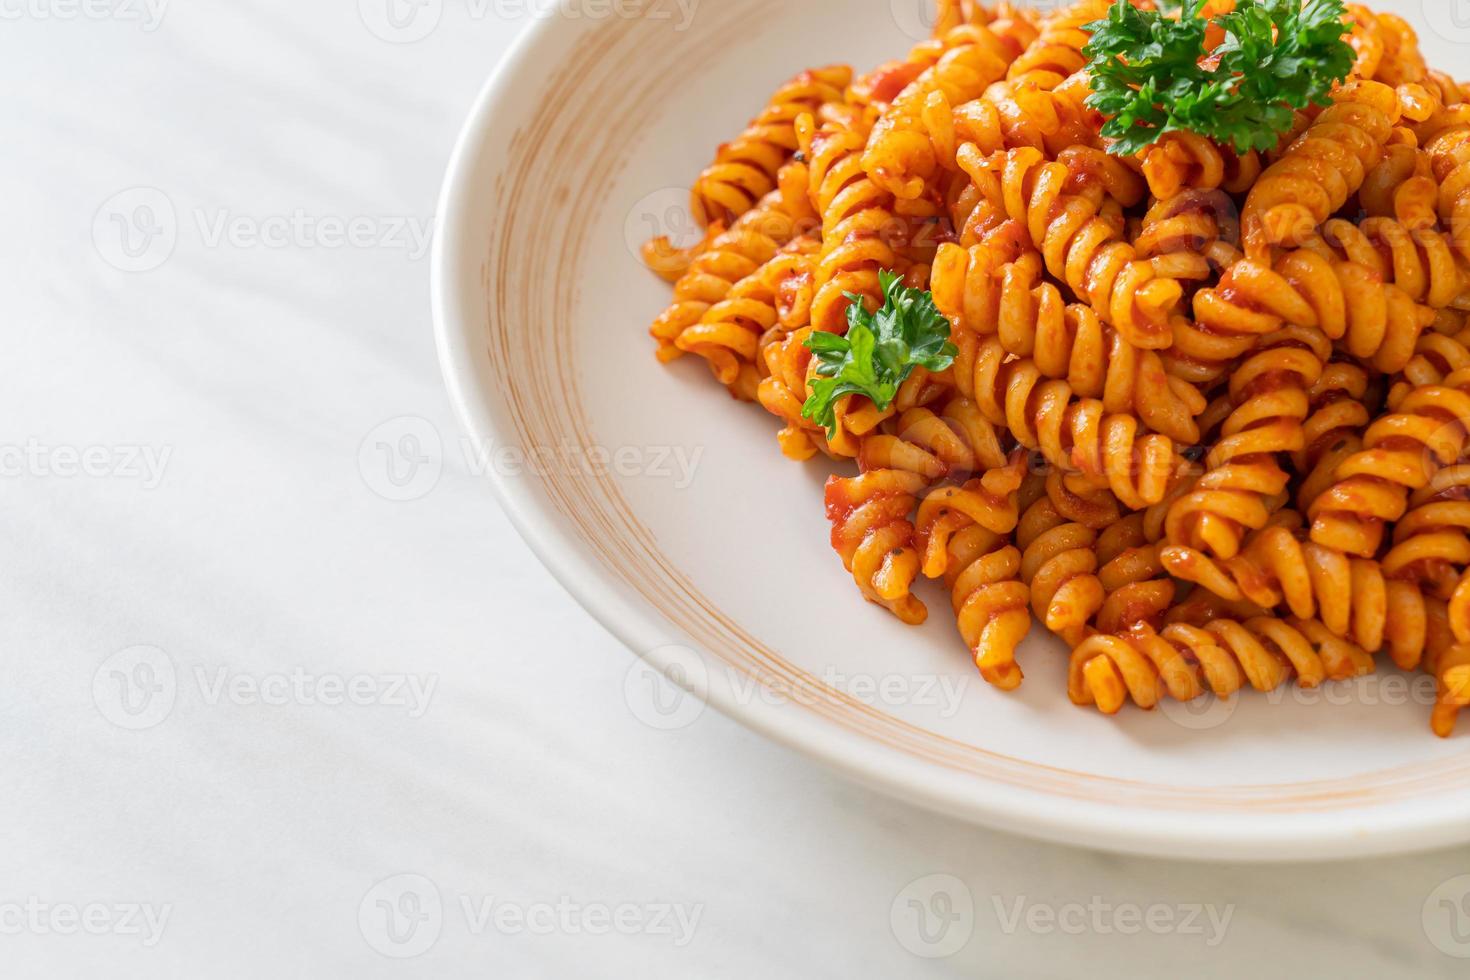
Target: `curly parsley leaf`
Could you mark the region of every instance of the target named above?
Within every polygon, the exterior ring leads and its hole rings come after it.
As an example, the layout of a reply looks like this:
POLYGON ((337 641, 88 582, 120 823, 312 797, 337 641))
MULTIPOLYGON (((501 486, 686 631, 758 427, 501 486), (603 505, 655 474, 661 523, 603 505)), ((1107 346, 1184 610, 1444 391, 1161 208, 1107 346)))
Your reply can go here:
POLYGON ((819 361, 810 395, 803 408, 803 418, 816 422, 832 434, 836 431, 835 405, 843 397, 852 393, 868 397, 879 410, 888 408, 903 383, 918 365, 935 372, 949 368, 958 350, 950 340, 950 322, 938 311, 929 292, 904 286, 899 275, 885 270, 879 273, 884 302, 876 313, 868 312, 859 295, 848 293, 848 329, 845 335, 815 330, 805 343, 819 361))
POLYGON ((1093 90, 1086 103, 1108 117, 1102 135, 1116 141, 1108 149, 1118 155, 1133 155, 1175 130, 1196 133, 1241 152, 1270 149, 1292 125, 1295 110, 1325 103, 1333 85, 1347 77, 1357 57, 1344 36, 1349 32, 1343 0, 1239 0, 1234 10, 1208 20, 1201 15, 1206 0, 1190 0, 1180 5, 1177 18, 1156 10, 1139 10, 1126 0, 1117 0, 1107 18, 1085 26, 1093 37, 1085 49, 1093 90), (1206 53, 1206 32, 1214 24, 1225 38, 1213 52, 1206 53))

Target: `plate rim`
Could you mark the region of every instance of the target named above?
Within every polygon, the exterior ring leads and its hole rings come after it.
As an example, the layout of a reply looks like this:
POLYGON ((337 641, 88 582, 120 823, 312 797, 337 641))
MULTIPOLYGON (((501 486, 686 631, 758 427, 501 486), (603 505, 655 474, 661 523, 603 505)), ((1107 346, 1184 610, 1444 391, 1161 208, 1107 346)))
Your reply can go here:
MULTIPOLYGON (((1059 843, 1127 853, 1194 860, 1301 861, 1411 853, 1470 840, 1470 821, 1465 815, 1401 805, 1385 810, 1322 810, 1288 814, 1214 815, 1063 800, 1038 791, 999 786, 983 777, 953 773, 773 700, 739 698, 726 672, 714 670, 690 692, 732 719, 889 796, 990 827, 1059 843), (990 796, 974 793, 976 784, 990 788, 990 796)), ((477 329, 464 301, 466 272, 483 266, 484 256, 469 255, 464 243, 473 218, 467 206, 478 156, 500 128, 494 121, 502 102, 512 99, 509 82, 556 44, 559 31, 573 32, 578 26, 550 18, 529 24, 502 57, 477 94, 455 140, 437 203, 430 271, 430 294, 436 350, 450 401, 459 424, 477 444, 497 444, 506 427, 495 420, 491 396, 475 366, 477 329)), ((590 561, 584 560, 528 481, 514 481, 491 466, 484 474, 516 532, 569 595, 631 652, 666 675, 673 658, 666 650, 673 628, 647 602, 620 594, 590 561)), ((697 651, 707 661, 724 662, 706 650, 697 651)))

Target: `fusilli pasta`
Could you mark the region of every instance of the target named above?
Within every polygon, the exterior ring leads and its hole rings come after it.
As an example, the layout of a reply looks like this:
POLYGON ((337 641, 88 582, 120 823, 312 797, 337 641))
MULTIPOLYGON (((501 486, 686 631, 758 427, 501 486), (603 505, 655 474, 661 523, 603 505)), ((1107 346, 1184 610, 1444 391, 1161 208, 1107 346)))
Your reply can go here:
POLYGON ((1248 86, 1283 80, 1239 60, 1242 31, 1263 47, 1282 42, 1280 22, 1242 26, 1235 0, 1169 6, 1146 0, 1081 0, 1049 12, 972 0, 938 0, 933 36, 863 76, 836 65, 791 79, 697 179, 692 194, 706 233, 685 249, 658 238, 644 248, 649 267, 674 284, 673 301, 651 326, 661 361, 693 353, 738 400, 754 400, 779 420, 783 455, 848 468, 825 484, 832 545, 863 596, 910 625, 926 619, 922 578, 943 580, 961 637, 983 678, 1006 691, 1023 681, 1016 652, 1034 617, 1069 647, 1069 699, 1102 710, 1362 676, 1384 652, 1397 668, 1429 670, 1438 685, 1431 728, 1448 736, 1470 692, 1470 87, 1427 67, 1414 32, 1401 17, 1325 0, 1301 8, 1328 78, 1299 79, 1241 110, 1248 86), (1186 38, 1199 78, 1127 79, 1142 60, 1108 53, 1163 36, 1186 38), (1215 101, 1220 120, 1175 111, 1188 94, 1215 101), (1220 89, 1188 91, 1222 63, 1235 73, 1220 89))

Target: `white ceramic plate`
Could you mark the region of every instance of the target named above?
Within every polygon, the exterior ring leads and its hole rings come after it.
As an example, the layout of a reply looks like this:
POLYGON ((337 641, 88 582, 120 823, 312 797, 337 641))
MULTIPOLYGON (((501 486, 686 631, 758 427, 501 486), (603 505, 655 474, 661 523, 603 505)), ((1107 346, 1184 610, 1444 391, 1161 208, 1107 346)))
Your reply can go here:
MULTIPOLYGON (((433 287, 439 346, 452 400, 474 440, 500 449, 490 475, 503 504, 536 552, 580 602, 637 653, 742 722, 898 797, 1009 830, 1084 846, 1203 859, 1325 858, 1418 849, 1470 839, 1470 737, 1442 742, 1427 731, 1426 679, 1390 673, 1316 693, 1249 694, 1230 703, 1125 712, 1113 719, 1071 706, 1064 692, 1065 650, 1035 627, 1021 654, 1027 680, 1014 696, 992 691, 976 676, 940 593, 924 592, 932 614, 924 628, 908 629, 860 598, 829 546, 820 490, 827 469, 785 461, 774 446, 775 422, 758 407, 732 401, 692 356, 668 368, 656 364, 645 328, 668 299, 668 286, 642 268, 636 245, 655 231, 679 231, 689 183, 719 143, 738 132, 780 82, 805 66, 847 61, 860 70, 904 53, 923 30, 920 0, 727 0, 694 4, 689 20, 673 0, 656 0, 643 16, 552 16, 533 27, 488 83, 467 121, 448 174, 439 213, 433 287), (513 450, 553 450, 541 466, 520 466, 513 450), (578 461, 598 448, 615 455, 605 470, 578 461)), ((1423 39, 1433 61, 1452 70, 1470 32, 1447 19, 1423 39)), ((1417 0, 1396 6, 1423 29, 1426 19, 1417 0)))

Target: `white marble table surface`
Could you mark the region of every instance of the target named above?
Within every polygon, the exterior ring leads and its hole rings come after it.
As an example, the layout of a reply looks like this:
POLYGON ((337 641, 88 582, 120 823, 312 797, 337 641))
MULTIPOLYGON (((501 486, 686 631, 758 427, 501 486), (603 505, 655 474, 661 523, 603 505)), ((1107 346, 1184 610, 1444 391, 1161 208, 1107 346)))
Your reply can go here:
POLYGON ((1437 905, 1436 886, 1470 870, 1470 847, 1394 860, 1236 868, 1126 858, 1029 842, 941 818, 861 789, 709 711, 683 732, 642 725, 622 696, 630 656, 548 578, 464 463, 431 346, 424 239, 455 130, 487 72, 528 19, 525 4, 447 3, 437 30, 415 44, 388 44, 368 28, 356 0, 5 0, 0 6, 3 321, 10 342, 0 394, 0 705, 0 975, 8 977, 810 977, 1467 976, 1470 910, 1437 905), (378 444, 406 427, 427 432, 416 453, 443 471, 430 492, 401 493, 378 444), (959 879, 973 912, 950 906, 950 932, 914 933, 908 901, 933 873, 959 879))

